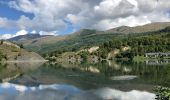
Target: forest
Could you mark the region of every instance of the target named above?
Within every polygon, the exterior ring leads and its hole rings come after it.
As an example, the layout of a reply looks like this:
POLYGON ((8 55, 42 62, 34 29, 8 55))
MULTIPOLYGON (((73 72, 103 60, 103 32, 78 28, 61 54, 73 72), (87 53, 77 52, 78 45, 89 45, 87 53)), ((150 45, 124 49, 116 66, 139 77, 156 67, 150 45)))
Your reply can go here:
POLYGON ((116 57, 120 58, 124 57, 133 58, 135 56, 142 56, 146 53, 155 52, 169 52, 170 50, 170 34, 168 33, 162 33, 160 34, 155 34, 157 35, 151 34, 150 35, 138 36, 136 37, 132 35, 127 36, 126 38, 114 39, 111 41, 106 42, 101 45, 100 47, 100 51, 99 51, 102 57, 106 57, 108 53, 112 50, 117 49, 119 49, 124 46, 130 46, 131 48, 131 50, 126 51, 128 52, 123 52, 119 55, 116 57))
POLYGON ((132 49, 125 51, 127 52, 120 52, 117 56, 116 54, 116 58, 128 58, 132 59, 136 56, 142 56, 146 53, 155 52, 169 52, 170 50, 170 27, 165 28, 165 29, 153 32, 141 33, 122 34, 116 33, 118 34, 107 33, 109 34, 89 34, 81 36, 76 37, 70 40, 69 40, 59 43, 62 47, 52 52, 43 54, 44 56, 48 54, 50 56, 57 56, 65 52, 74 52, 91 47, 96 45, 100 47, 100 49, 92 54, 104 59, 106 59, 108 55, 108 53, 116 49, 120 49, 127 46, 131 48, 132 49))

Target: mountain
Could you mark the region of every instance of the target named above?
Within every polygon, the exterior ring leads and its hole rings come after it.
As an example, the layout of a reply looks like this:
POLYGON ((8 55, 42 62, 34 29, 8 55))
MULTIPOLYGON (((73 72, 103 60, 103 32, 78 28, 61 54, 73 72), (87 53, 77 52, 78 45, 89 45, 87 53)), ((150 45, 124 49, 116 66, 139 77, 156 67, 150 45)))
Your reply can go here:
POLYGON ((104 31, 100 31, 89 29, 82 29, 74 33, 68 35, 58 36, 47 36, 36 38, 26 39, 22 41, 19 41, 16 43, 23 44, 25 49, 32 51, 42 54, 54 52, 73 51, 81 49, 86 48, 93 46, 100 45, 105 42, 115 39, 119 39, 122 38, 131 33, 140 33, 137 35, 147 35, 147 33, 155 33, 161 31, 165 29, 169 26, 170 28, 170 22, 156 22, 158 23, 145 24, 147 25, 133 27, 123 26, 119 27, 104 31))
POLYGON ((41 61, 45 61, 45 59, 43 58, 38 54, 34 52, 29 52, 26 50, 21 48, 17 45, 13 43, 6 41, 0 41, 0 61, 16 62, 24 62, 33 61, 33 62, 37 61, 35 62, 39 61, 37 62, 41 61))
POLYGON ((169 26, 170 26, 170 22, 155 22, 157 23, 153 23, 140 26, 133 27, 123 26, 111 29, 106 31, 108 33, 122 33, 126 34, 131 33, 141 33, 152 32, 156 31, 161 30, 169 26))
POLYGON ((98 34, 104 34, 104 31, 100 31, 93 29, 80 29, 80 30, 72 34, 72 35, 77 36, 84 36, 98 34))
POLYGON ((40 38, 42 37, 46 37, 47 35, 33 34, 25 34, 27 35, 22 35, 18 36, 8 39, 10 41, 15 41, 15 42, 28 40, 40 38))
POLYGON ((170 22, 154 22, 156 23, 152 23, 140 26, 132 27, 126 26, 122 26, 114 28, 104 31, 100 31, 89 29, 82 29, 77 32, 73 33, 75 35, 80 35, 78 36, 82 35, 81 36, 85 35, 100 34, 116 33, 121 34, 137 33, 145 33, 158 31, 167 28, 165 27, 170 27, 170 22))
POLYGON ((27 50, 34 51, 41 54, 48 53, 56 51, 62 52, 65 51, 72 51, 85 48, 90 47, 94 45, 98 45, 102 43, 113 39, 113 38, 117 38, 118 37, 115 37, 119 35, 111 34, 97 34, 81 35, 77 35, 73 34, 68 36, 63 36, 47 37, 43 38, 34 40, 27 42, 23 43, 25 49, 26 48, 27 50))

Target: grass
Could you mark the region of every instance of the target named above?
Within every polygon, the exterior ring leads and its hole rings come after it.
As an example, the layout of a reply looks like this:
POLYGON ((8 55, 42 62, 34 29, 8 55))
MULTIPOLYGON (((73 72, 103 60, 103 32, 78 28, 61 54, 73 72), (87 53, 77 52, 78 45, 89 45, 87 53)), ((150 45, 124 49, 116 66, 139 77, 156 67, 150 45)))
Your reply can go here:
POLYGON ((133 61, 138 62, 143 62, 149 58, 147 58, 143 56, 138 56, 140 55, 136 56, 133 58, 133 61))

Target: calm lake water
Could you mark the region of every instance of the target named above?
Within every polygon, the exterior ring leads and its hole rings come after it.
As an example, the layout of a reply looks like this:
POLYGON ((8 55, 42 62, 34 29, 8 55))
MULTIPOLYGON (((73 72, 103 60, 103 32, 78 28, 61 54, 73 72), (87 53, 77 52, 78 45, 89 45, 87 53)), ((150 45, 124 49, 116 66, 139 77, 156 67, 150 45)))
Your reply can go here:
POLYGON ((170 87, 170 65, 168 62, 160 61, 149 61, 142 63, 137 63, 121 61, 107 61, 109 62, 104 62, 92 64, 87 63, 77 64, 68 63, 60 64, 54 62, 50 63, 21 63, 13 64, 15 63, 3 64, 0 65, 0 82, 1 80, 0 89, 0 100, 155 100, 155 95, 153 91, 154 87, 159 85, 164 86, 170 87))

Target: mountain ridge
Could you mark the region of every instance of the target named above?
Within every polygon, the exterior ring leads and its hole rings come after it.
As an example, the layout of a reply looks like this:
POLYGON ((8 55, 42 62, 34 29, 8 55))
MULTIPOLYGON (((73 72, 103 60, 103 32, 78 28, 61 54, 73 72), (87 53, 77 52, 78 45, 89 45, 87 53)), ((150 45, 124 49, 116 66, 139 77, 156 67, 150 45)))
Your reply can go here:
POLYGON ((33 34, 29 33, 25 35, 21 35, 14 37, 13 37, 9 39, 6 40, 11 41, 22 41, 26 40, 35 39, 48 36, 50 35, 41 35, 37 33, 38 34, 33 34))
MULTIPOLYGON (((142 25, 137 26, 133 27, 125 26, 121 26, 109 29, 104 31, 100 31, 93 29, 81 29, 71 34, 66 35, 51 36, 53 37, 60 37, 75 36, 81 36, 95 34, 100 34, 115 33, 127 34, 134 33, 139 33, 152 32, 160 30, 165 28, 169 26, 170 26, 170 22, 155 22, 153 23, 142 25)), ((13 41, 17 41, 32 40, 40 38, 48 37, 52 37, 50 36, 52 35, 41 35, 37 33, 38 34, 33 34, 30 33, 25 35, 20 35, 6 40, 13 41)))
POLYGON ((138 26, 132 27, 126 26, 122 26, 110 29, 105 32, 112 33, 127 33, 125 34, 130 33, 140 33, 151 32, 160 30, 165 28, 169 26, 170 26, 170 22, 154 22, 156 23, 152 23, 138 26))
POLYGON ((170 27, 170 22, 156 22, 158 23, 153 23, 140 26, 132 27, 125 26, 114 28, 110 30, 103 31, 99 31, 91 29, 82 29, 78 31, 68 35, 58 36, 47 36, 33 39, 21 41, 16 42, 19 44, 23 44, 26 49, 29 50, 39 53, 41 53, 41 54, 50 52, 58 50, 70 51, 73 48, 81 49, 83 47, 89 47, 94 45, 98 45, 102 43, 113 39, 114 38, 122 37, 122 36, 133 33, 138 33, 138 35, 142 34, 155 33, 156 31, 160 31, 166 28, 166 27, 170 27))

